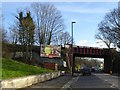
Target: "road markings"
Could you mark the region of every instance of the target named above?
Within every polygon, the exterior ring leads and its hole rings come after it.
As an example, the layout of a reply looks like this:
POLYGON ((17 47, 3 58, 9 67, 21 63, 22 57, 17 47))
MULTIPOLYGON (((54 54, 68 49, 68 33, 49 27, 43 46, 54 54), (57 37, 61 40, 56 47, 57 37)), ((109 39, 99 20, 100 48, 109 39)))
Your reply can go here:
POLYGON ((109 87, 113 88, 117 88, 115 84, 113 84, 109 87))
POLYGON ((118 77, 117 76, 113 76, 109 74, 100 74, 102 75, 98 74, 94 74, 97 76, 101 79, 110 84, 111 86, 109 87, 114 88, 118 88, 118 77))
POLYGON ((78 77, 75 77, 64 85, 61 89, 61 90, 66 88, 70 88, 70 86, 71 84, 76 82, 79 78, 80 75, 76 76, 78 77))
POLYGON ((103 80, 106 82, 108 82, 108 80, 103 80))

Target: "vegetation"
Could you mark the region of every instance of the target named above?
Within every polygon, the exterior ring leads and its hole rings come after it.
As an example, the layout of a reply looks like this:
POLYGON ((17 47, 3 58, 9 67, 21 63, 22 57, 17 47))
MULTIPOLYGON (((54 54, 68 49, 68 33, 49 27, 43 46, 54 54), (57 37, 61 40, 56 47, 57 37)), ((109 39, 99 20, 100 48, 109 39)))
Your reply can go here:
POLYGON ((5 57, 10 57, 10 52, 7 46, 8 44, 7 36, 7 32, 4 30, 0 31, 2 32, 2 41, 0 41, 0 45, 2 42, 2 46, 0 47, 2 47, 1 52, 2 50, 2 56, 5 57))
POLYGON ((55 43, 57 45, 63 45, 68 44, 72 44, 72 38, 68 32, 61 32, 58 36, 57 38, 56 36, 55 43))
MULTIPOLYGON (((19 10, 20 11, 16 13, 18 14, 14 16, 14 24, 13 22, 11 26, 10 24, 9 30, 6 34, 6 32, 3 34, 4 38, 3 38, 5 42, 6 40, 8 41, 8 45, 11 44, 12 44, 13 48, 12 48, 13 50, 8 51, 8 49, 4 46, 3 49, 3 53, 4 51, 3 57, 10 56, 8 55, 9 54, 13 55, 11 56, 14 60, 16 57, 16 52, 19 50, 14 49, 18 44, 22 46, 21 48, 22 56, 26 64, 27 63, 31 63, 28 61, 32 59, 32 50, 34 45, 36 45, 40 47, 38 49, 40 50, 39 53, 40 53, 41 50, 40 45, 42 44, 47 45, 47 44, 50 45, 50 44, 55 45, 60 45, 69 44, 72 42, 72 38, 68 32, 64 31, 65 30, 64 27, 65 27, 64 24, 61 12, 52 4, 46 3, 33 3, 32 2, 30 10, 28 7, 27 12, 23 7, 23 11, 19 10), (7 52, 10 52, 8 53, 7 55, 7 52), (33 18, 32 16, 33 14, 33 18)), ((6 30, 2 30, 3 32, 6 30)))
POLYGON ((15 61, 10 59, 2 58, 2 79, 5 79, 18 77, 30 75, 40 74, 50 72, 52 72, 52 70, 50 70, 43 68, 35 66, 30 65, 15 61))
MULTIPOLYGON (((98 25, 98 33, 94 36, 96 36, 96 39, 103 41, 106 45, 110 51, 110 57, 113 63, 116 57, 117 58, 118 58, 116 54, 119 54, 115 52, 117 51, 113 49, 111 49, 111 44, 113 44, 119 48, 120 48, 120 1, 118 4, 118 8, 113 9, 112 11, 106 14, 104 18, 98 25)), ((111 62, 111 70, 113 66, 111 62)))
POLYGON ((96 67, 96 66, 101 64, 101 61, 97 60, 98 59, 86 58, 77 57, 76 56, 75 61, 76 68, 80 68, 79 69, 81 68, 83 64, 86 64, 88 67, 93 68, 91 67, 96 67))
POLYGON ((101 40, 106 44, 109 49, 111 45, 112 42, 113 44, 118 46, 119 43, 120 45, 120 1, 118 4, 118 8, 114 9, 110 12, 106 14, 104 18, 98 25, 98 33, 96 34, 96 38, 99 40, 101 40))
POLYGON ((30 59, 31 61, 32 57, 31 59, 32 55, 32 47, 34 43, 34 32, 35 26, 32 18, 31 15, 30 11, 26 13, 26 15, 25 17, 23 12, 19 12, 19 15, 15 17, 18 19, 18 28, 19 40, 20 44, 24 46, 26 52, 25 54, 23 50, 23 54, 23 58, 24 56, 26 60, 30 59), (29 56, 29 51, 31 53, 29 56))
POLYGON ((39 45, 41 44, 50 45, 52 42, 53 44, 56 38, 61 32, 62 31, 64 30, 64 26, 62 17, 61 13, 54 5, 46 3, 34 3, 31 5, 34 12, 34 14, 36 18, 35 23, 36 21, 36 31, 37 29, 36 33, 37 31, 36 35, 37 33, 37 38, 39 45))

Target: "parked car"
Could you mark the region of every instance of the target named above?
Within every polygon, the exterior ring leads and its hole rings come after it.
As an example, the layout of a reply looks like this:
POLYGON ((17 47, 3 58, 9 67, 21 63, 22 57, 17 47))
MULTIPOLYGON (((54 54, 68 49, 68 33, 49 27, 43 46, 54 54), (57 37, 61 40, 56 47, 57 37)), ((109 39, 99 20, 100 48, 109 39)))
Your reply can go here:
POLYGON ((91 75, 91 69, 88 67, 81 69, 81 72, 83 76, 87 75, 91 75))

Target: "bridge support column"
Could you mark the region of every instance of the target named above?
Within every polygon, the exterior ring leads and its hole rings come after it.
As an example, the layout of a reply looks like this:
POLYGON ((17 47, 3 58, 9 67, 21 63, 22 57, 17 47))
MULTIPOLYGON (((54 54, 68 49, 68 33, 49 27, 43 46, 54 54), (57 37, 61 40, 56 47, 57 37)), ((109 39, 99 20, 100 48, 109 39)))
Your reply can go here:
POLYGON ((104 58, 104 72, 106 73, 110 73, 112 63, 112 59, 108 56, 104 58))

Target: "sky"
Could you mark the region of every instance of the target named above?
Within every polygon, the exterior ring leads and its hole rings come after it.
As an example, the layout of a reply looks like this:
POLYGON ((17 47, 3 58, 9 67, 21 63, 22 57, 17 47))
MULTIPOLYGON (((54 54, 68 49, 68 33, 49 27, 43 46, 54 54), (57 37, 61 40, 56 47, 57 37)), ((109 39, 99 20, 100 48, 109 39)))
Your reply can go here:
MULTIPOLYGON (((75 45, 83 46, 98 47, 102 47, 102 48, 106 47, 102 42, 98 43, 96 42, 98 42, 95 38, 95 34, 97 33, 98 29, 98 25, 103 19, 105 15, 115 8, 119 7, 117 2, 84 2, 77 2, 71 1, 73 2, 48 2, 54 5, 58 10, 60 10, 63 17, 64 22, 65 26, 65 30, 69 32, 71 35, 71 22, 74 21, 75 21, 73 29, 74 31, 73 30, 74 35, 73 36, 75 41, 75 45)), ((14 23, 15 17, 14 17, 17 13, 18 10, 22 10, 27 7, 29 8, 32 2, 7 2, 7 1, 2 3, 2 7, 3 21, 3 25, 6 30, 9 31, 9 27, 14 23)))

